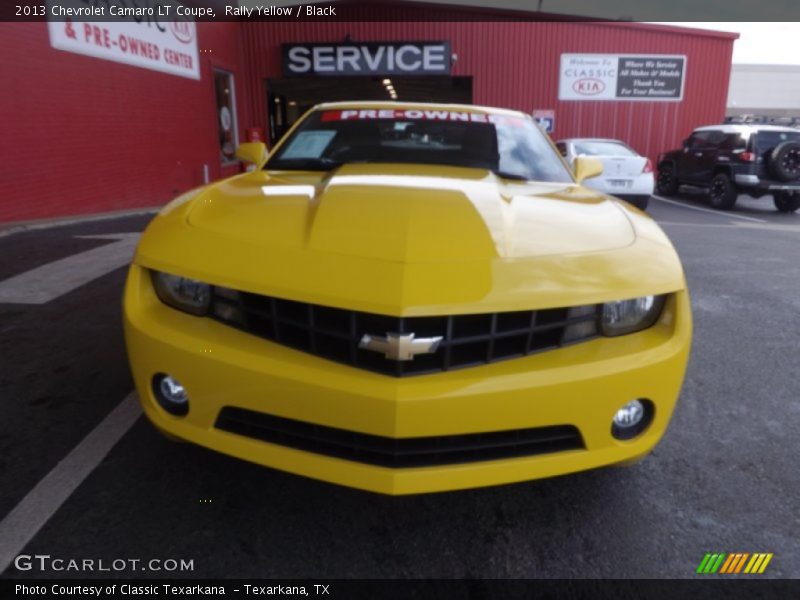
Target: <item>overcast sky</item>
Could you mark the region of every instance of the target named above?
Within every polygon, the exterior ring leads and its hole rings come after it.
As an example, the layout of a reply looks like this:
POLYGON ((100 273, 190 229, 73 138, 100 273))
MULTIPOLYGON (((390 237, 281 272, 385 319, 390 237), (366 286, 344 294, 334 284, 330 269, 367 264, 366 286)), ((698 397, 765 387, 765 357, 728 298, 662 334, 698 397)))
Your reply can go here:
POLYGON ((800 65, 800 54, 797 49, 800 42, 800 23, 794 22, 775 23, 771 22, 699 22, 695 23, 685 22, 666 24, 714 29, 740 33, 740 38, 734 43, 733 63, 767 64, 787 64, 800 65))
MULTIPOLYGON (((540 6, 543 11, 575 15, 594 16, 613 19, 617 18, 656 22, 652 19, 668 18, 667 14, 673 15, 693 14, 700 18, 723 14, 746 19, 757 13, 760 18, 780 18, 785 15, 788 21, 780 22, 671 22, 657 21, 664 24, 739 32, 741 37, 734 44, 733 62, 755 64, 785 64, 800 65, 800 23, 788 20, 799 13, 800 1, 796 0, 698 0, 670 0, 669 4, 661 0, 605 0, 601 3, 584 0, 435 0, 439 4, 447 4, 481 6, 493 6, 497 8, 533 11, 540 6)), ((278 4, 298 4, 304 0, 238 0, 243 5, 278 4)))

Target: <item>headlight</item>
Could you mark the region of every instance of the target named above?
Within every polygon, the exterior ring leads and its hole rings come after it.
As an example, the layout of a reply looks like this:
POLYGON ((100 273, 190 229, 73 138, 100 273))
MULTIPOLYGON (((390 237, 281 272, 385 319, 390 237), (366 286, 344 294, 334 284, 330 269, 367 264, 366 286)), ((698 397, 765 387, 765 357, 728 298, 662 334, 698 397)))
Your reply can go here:
POLYGON ((208 311, 211 298, 211 285, 195 280, 174 275, 152 271, 152 278, 155 290, 160 300, 166 304, 180 310, 196 315, 205 315, 208 311))
POLYGON ((616 336, 633 333, 650 327, 657 321, 663 308, 666 296, 646 296, 632 299, 603 303, 600 324, 601 333, 606 336, 616 336))

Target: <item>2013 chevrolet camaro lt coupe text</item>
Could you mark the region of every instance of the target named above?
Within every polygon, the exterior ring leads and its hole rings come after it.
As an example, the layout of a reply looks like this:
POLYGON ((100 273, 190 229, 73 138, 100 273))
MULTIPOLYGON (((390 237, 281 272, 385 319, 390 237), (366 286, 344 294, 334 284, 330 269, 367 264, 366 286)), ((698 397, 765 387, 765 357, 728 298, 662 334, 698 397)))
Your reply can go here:
POLYGON ((242 144, 237 155, 257 169, 186 193, 166 206, 144 232, 127 279, 124 301, 125 333, 133 376, 146 415, 162 432, 242 459, 313 478, 387 494, 406 494, 476 487, 541 478, 635 460, 647 454, 664 434, 681 388, 691 341, 690 305, 681 263, 669 240, 650 217, 625 203, 579 184, 602 169, 594 158, 578 157, 573 174, 545 134, 523 113, 474 106, 363 102, 319 105, 307 113, 267 156, 263 144, 242 144))

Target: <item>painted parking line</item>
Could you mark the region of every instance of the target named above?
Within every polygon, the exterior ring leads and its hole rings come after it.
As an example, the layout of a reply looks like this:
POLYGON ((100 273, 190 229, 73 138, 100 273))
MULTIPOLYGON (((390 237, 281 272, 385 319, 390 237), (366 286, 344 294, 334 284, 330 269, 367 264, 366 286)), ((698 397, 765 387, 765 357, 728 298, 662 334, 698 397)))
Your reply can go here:
POLYGON ((75 236, 80 238, 112 240, 113 243, 102 246, 49 263, 0 282, 0 303, 44 304, 114 270, 130 263, 141 233, 120 233, 115 234, 75 236))
POLYGON ((136 421, 142 413, 136 393, 132 392, 92 431, 34 487, 0 523, 0 573, 4 572, 16 557, 94 469, 136 421))
POLYGON ((778 223, 772 223, 768 222, 762 223, 737 222, 719 223, 694 223, 667 221, 658 221, 658 224, 663 227, 682 227, 695 228, 726 229, 749 230, 781 232, 800 234, 800 223, 797 225, 791 224, 787 225, 778 223))
POLYGON ((656 195, 651 196, 660 201, 684 208, 707 213, 723 218, 727 218, 738 219, 751 222, 762 223, 767 223, 766 220, 735 214, 736 213, 718 211, 692 205, 666 198, 656 195))

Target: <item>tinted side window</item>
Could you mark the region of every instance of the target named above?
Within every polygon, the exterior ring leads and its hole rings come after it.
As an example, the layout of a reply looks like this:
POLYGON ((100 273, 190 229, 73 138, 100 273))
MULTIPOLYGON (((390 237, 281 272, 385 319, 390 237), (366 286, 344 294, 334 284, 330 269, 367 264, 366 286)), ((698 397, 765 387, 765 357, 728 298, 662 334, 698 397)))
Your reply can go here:
POLYGON ((720 146, 725 140, 726 136, 723 132, 719 131, 711 131, 708 140, 707 144, 709 148, 715 148, 720 146))
POLYGON ((724 139, 720 147, 723 150, 729 151, 738 150, 744 150, 746 147, 746 139, 739 133, 724 134, 724 139))
POLYGON ((796 132, 770 131, 758 131, 755 135, 756 140, 755 144, 757 153, 761 153, 770 150, 781 143, 787 141, 800 142, 800 131, 796 132))
POLYGON ((696 132, 691 135, 689 139, 689 149, 701 149, 707 147, 709 139, 711 132, 707 131, 703 131, 701 132, 696 132))

